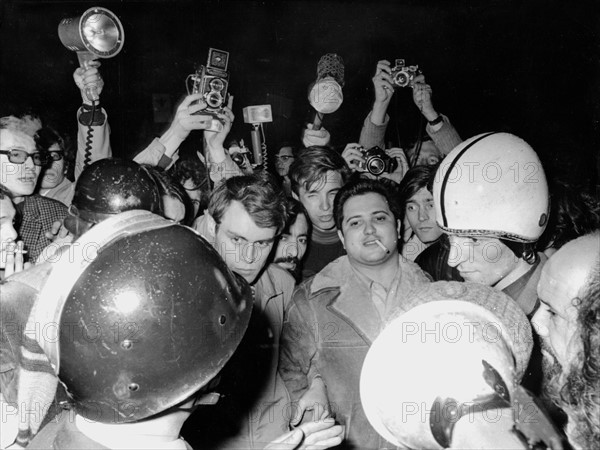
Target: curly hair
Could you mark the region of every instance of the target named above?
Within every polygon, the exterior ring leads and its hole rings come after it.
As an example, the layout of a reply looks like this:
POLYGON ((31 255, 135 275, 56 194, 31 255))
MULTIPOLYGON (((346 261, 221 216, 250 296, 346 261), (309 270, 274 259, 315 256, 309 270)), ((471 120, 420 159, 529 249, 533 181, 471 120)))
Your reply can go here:
MULTIPOLYGON (((180 184, 187 191, 193 191, 197 190, 201 193, 198 209, 198 214, 202 214, 207 207, 209 202, 210 190, 209 180, 206 173, 206 166, 197 158, 182 158, 177 161, 169 171, 169 173, 173 180, 180 184), (186 182, 192 185, 186 188, 186 182)), ((196 218, 193 216, 192 221, 196 218)))
POLYGON ((310 219, 306 210, 301 202, 291 197, 287 197, 288 205, 288 218, 284 227, 283 232, 285 234, 289 233, 290 228, 294 225, 299 215, 304 215, 306 219, 308 226, 308 235, 310 235, 312 226, 310 219))
MULTIPOLYGON (((600 272, 600 259, 597 259, 592 271, 583 295, 575 300, 578 305, 577 328, 582 344, 573 364, 570 368, 564 384, 559 391, 558 401, 559 405, 569 412, 569 417, 573 422, 573 431, 571 439, 583 448, 600 448, 600 280, 598 276, 600 272)), ((596 231, 595 235, 600 239, 600 233, 596 231)))
POLYGON ((600 203, 589 194, 563 181, 553 180, 550 186, 550 195, 551 205, 548 226, 538 241, 537 248, 542 251, 549 247, 558 249, 571 240, 600 228, 600 203))
POLYGON ((178 160, 170 170, 170 175, 178 182, 183 185, 186 180, 191 180, 194 186, 206 189, 207 184, 206 167, 198 158, 183 158, 178 160))
POLYGON ((36 132, 43 126, 39 117, 31 115, 25 115, 21 117, 11 116, 7 116, 0 118, 0 129, 4 129, 25 134, 31 137, 34 137, 36 132))

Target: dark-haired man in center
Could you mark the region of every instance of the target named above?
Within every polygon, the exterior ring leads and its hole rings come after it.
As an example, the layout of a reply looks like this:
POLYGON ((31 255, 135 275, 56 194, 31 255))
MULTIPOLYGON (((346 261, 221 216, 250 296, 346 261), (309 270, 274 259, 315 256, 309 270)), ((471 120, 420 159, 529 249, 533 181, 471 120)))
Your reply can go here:
POLYGON ((333 210, 333 202, 336 194, 346 182, 350 173, 345 161, 337 152, 330 148, 313 146, 302 150, 290 168, 289 173, 293 197, 300 201, 308 213, 312 226, 312 232, 303 267, 302 278, 304 280, 316 274, 330 262, 345 253, 344 249, 336 230, 333 210))
POLYGON ((398 245, 401 221, 401 214, 388 189, 378 181, 360 179, 344 185, 337 194, 333 208, 338 234, 347 254, 330 263, 314 277, 303 282, 296 290, 288 309, 282 333, 279 370, 293 401, 297 402, 298 410, 293 425, 307 419, 307 411, 320 418, 328 410, 345 427, 347 448, 373 449, 385 447, 385 443, 369 423, 362 408, 359 393, 359 379, 363 361, 372 342, 379 334, 390 313, 415 288, 429 282, 428 278, 416 264, 407 260, 399 254, 398 245))

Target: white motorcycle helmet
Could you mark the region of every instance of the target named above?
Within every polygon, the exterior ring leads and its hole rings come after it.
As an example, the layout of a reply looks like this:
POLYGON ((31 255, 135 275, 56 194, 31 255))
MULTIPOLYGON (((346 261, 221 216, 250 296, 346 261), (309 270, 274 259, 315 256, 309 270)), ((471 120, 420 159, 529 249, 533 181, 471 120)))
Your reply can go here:
POLYGON ((471 138, 454 148, 441 163, 434 180, 433 193, 438 225, 447 233, 462 236, 484 236, 498 238, 521 243, 531 243, 536 242, 544 230, 548 221, 549 203, 548 186, 544 170, 536 153, 523 139, 508 133, 486 133, 471 138))
POLYGON ((451 442, 453 425, 464 415, 489 409, 510 407, 511 394, 517 385, 527 364, 532 345, 529 323, 523 313, 509 306, 515 303, 498 291, 491 296, 492 288, 472 283, 438 282, 430 285, 413 295, 412 308, 393 319, 374 342, 365 359, 362 370, 360 384, 361 401, 367 417, 377 432, 389 442, 402 447, 436 449, 448 447, 451 442), (457 285, 466 285, 462 291, 457 285))

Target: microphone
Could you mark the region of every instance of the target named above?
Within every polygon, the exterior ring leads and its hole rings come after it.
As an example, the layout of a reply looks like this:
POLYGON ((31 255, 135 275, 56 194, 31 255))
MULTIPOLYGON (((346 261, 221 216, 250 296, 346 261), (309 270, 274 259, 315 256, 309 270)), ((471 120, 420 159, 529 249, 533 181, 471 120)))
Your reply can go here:
MULTIPOLYGON (((105 8, 95 7, 87 10, 80 17, 66 18, 62 19, 58 27, 59 39, 66 48, 77 53, 79 63, 82 68, 86 69, 90 67, 90 63, 100 58, 110 58, 116 56, 122 49, 124 42, 124 33, 122 24, 115 14, 105 8)), ((85 88, 87 98, 95 102, 99 99, 96 83, 89 83, 85 88)))
POLYGON ((343 102, 343 97, 342 88, 344 84, 344 64, 342 58, 338 55, 334 53, 329 53, 322 56, 319 61, 317 67, 317 79, 309 87, 308 100, 312 107, 317 111, 313 123, 313 130, 320 130, 324 114, 329 114, 337 111, 343 102))

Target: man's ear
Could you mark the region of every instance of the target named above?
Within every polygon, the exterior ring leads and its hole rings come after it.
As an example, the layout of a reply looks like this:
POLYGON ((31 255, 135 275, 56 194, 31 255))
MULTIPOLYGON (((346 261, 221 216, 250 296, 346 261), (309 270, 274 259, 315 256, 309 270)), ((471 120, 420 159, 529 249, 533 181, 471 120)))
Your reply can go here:
POLYGON ((300 201, 299 197, 296 193, 292 191, 292 198, 294 198, 296 200, 300 201))
POLYGON ((402 222, 401 220, 397 220, 397 234, 399 239, 401 239, 402 235, 402 222))
POLYGON ((341 230, 337 230, 338 236, 340 239, 344 248, 345 249, 347 250, 345 246, 344 236, 341 230))

